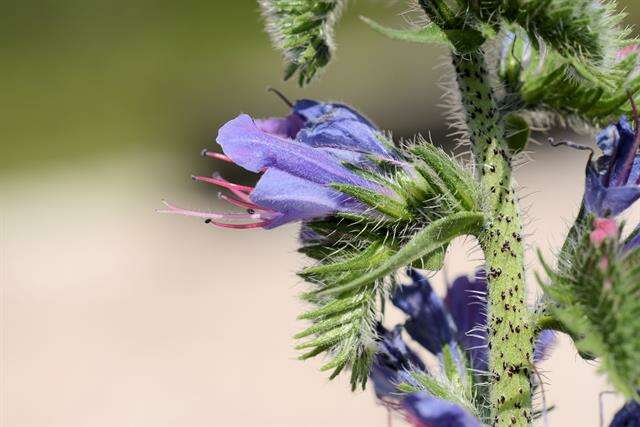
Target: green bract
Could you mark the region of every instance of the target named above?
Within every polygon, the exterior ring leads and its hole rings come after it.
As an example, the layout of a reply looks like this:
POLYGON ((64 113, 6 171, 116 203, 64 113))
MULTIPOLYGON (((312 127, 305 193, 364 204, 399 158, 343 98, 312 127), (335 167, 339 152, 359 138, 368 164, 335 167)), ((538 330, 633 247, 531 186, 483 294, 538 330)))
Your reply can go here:
POLYGON ((498 74, 506 89, 506 95, 502 101, 503 111, 518 112, 547 112, 567 123, 584 123, 597 126, 607 124, 623 115, 631 113, 630 98, 640 99, 640 64, 637 52, 631 52, 625 56, 621 55, 607 67, 596 69, 585 66, 582 62, 573 58, 566 58, 554 51, 541 52, 531 45, 526 35, 517 32, 508 34, 503 43, 503 53, 498 74))
POLYGON ((267 23, 267 28, 276 46, 283 51, 287 64, 285 80, 298 73, 298 81, 301 86, 310 82, 314 75, 329 62, 333 49, 333 27, 345 3, 345 0, 260 0, 260 4, 267 23))
POLYGON ((600 370, 605 373, 616 389, 630 399, 637 399, 640 386, 640 341, 638 337, 640 326, 640 248, 625 252, 621 238, 608 239, 600 246, 594 245, 588 237, 593 228, 589 225, 593 218, 588 218, 571 237, 559 259, 557 269, 553 268, 543 261, 543 265, 548 276, 548 281, 540 279, 548 300, 546 305, 547 317, 543 317, 543 321, 570 335, 581 355, 589 359, 598 358, 600 362, 600 370))
POLYGON ((319 236, 300 250, 319 262, 315 265, 303 270, 298 274, 313 285, 313 289, 303 295, 303 299, 311 303, 314 308, 300 317, 314 321, 312 325, 296 337, 309 339, 298 347, 311 350, 301 357, 305 359, 323 353, 329 353, 332 358, 322 369, 333 370, 332 378, 349 365, 351 369, 353 388, 366 382, 376 335, 375 324, 380 312, 380 303, 395 284, 395 272, 409 265, 436 270, 441 268, 448 243, 460 235, 476 235, 482 231, 486 217, 482 211, 481 192, 470 173, 459 163, 431 144, 423 140, 403 151, 404 160, 398 163, 378 160, 375 169, 352 165, 347 166, 353 171, 392 190, 394 195, 386 196, 361 187, 335 183, 334 188, 368 206, 371 210, 371 215, 346 214, 307 223, 308 227, 319 236))

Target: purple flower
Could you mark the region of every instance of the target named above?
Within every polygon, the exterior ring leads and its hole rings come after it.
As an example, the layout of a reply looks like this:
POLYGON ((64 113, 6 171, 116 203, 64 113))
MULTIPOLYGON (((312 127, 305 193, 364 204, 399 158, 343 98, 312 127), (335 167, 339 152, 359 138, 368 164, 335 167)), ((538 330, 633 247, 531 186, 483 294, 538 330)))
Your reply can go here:
POLYGON ((594 161, 590 160, 587 164, 584 203, 588 212, 595 214, 599 217, 616 216, 632 205, 640 196, 640 155, 638 149, 640 142, 640 133, 638 129, 634 130, 626 118, 622 117, 618 123, 608 127, 597 136, 597 143, 604 155, 594 161))
POLYGON ((373 383, 376 396, 380 399, 393 399, 398 392, 397 385, 403 381, 400 377, 402 372, 408 370, 425 370, 425 365, 421 360, 406 344, 401 336, 402 326, 398 325, 390 331, 378 323, 377 330, 379 338, 378 349, 371 368, 370 377, 373 383))
MULTIPOLYGON (((463 276, 456 278, 449 288, 444 300, 437 296, 426 277, 410 268, 407 272, 413 282, 409 284, 397 286, 391 301, 409 317, 403 326, 412 338, 433 354, 440 356, 445 346, 449 347, 457 363, 460 376, 466 375, 462 361, 465 355, 474 371, 481 374, 488 369, 486 298, 487 285, 485 273, 480 269, 474 278, 463 276)), ((380 341, 370 375, 378 398, 388 403, 390 398, 400 401, 410 420, 417 426, 441 427, 452 426, 480 426, 480 422, 460 406, 431 396, 425 392, 406 395, 397 395, 397 384, 403 382, 419 386, 410 374, 411 370, 425 370, 424 364, 401 338, 401 325, 390 332, 379 326, 380 341)), ((546 358, 555 340, 555 333, 545 330, 540 333, 535 344, 533 362, 540 362, 546 358)))
MULTIPOLYGON (((483 271, 477 271, 475 279, 464 276, 458 277, 449 288, 445 297, 445 303, 436 295, 427 279, 415 270, 411 269, 407 272, 413 280, 412 284, 399 286, 392 298, 393 303, 410 317, 403 325, 411 337, 432 353, 436 355, 440 354, 444 346, 448 345, 453 349, 460 345, 470 361, 473 368, 480 371, 486 371, 488 359, 486 305, 486 277, 483 271)), ((534 361, 543 361, 555 340, 555 333, 545 330, 540 333, 535 345, 534 361)))
POLYGON ((640 404, 635 401, 630 401, 623 406, 615 415, 609 427, 640 427, 640 404))
POLYGON ((544 330, 539 333, 535 343, 533 359, 534 363, 542 362, 548 358, 550 354, 552 348, 555 343, 556 337, 556 333, 552 330, 544 330))
POLYGON ((487 288, 486 277, 483 270, 479 270, 474 279, 467 276, 461 276, 455 279, 449 288, 445 297, 445 303, 455 322, 457 329, 456 337, 461 346, 467 351, 471 363, 474 369, 486 371, 488 367, 486 349, 487 338, 486 323, 486 294, 487 288))
POLYGON ((428 280, 414 269, 406 271, 414 283, 407 285, 399 286, 392 297, 392 302, 406 314, 410 317, 404 324, 404 327, 412 338, 432 353, 436 355, 440 354, 445 345, 455 345, 455 336, 456 328, 440 297, 436 295, 428 280))
POLYGON ((481 427, 480 421, 460 406, 451 402, 430 396, 425 392, 421 392, 408 395, 403 401, 403 407, 406 412, 408 420, 416 427, 481 427))
POLYGON ((366 162, 369 155, 393 159, 395 151, 383 143, 382 135, 371 122, 349 107, 338 104, 327 104, 309 100, 302 100, 293 105, 291 114, 287 117, 254 120, 245 113, 230 121, 220 128, 216 142, 222 147, 224 154, 205 151, 204 155, 236 164, 249 171, 262 174, 255 188, 231 183, 218 176, 209 177, 199 176, 193 177, 197 181, 209 183, 225 188, 231 192, 233 196, 221 195, 223 199, 233 205, 246 209, 246 213, 201 212, 182 209, 167 203, 168 209, 161 211, 205 218, 207 223, 228 228, 273 228, 286 223, 323 217, 338 212, 350 212, 363 213, 368 209, 359 202, 329 186, 336 183, 355 185, 388 195, 394 195, 390 190, 359 176, 344 166, 344 162, 358 163, 366 162))

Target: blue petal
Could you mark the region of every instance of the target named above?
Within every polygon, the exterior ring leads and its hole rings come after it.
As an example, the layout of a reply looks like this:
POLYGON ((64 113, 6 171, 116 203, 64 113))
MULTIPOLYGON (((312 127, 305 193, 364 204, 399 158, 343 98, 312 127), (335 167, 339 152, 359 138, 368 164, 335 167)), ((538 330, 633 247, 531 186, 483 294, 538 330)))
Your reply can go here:
POLYGON ((535 364, 536 363, 546 360, 550 355, 551 349, 555 342, 556 336, 555 332, 552 330, 542 330, 536 340, 534 348, 534 354, 533 358, 535 364))
POLYGON ((421 360, 406 344, 401 336, 402 326, 398 325, 393 330, 389 331, 379 324, 377 328, 380 339, 378 346, 378 350, 375 356, 370 373, 370 377, 373 383, 376 394, 378 398, 393 398, 398 393, 397 384, 403 382, 399 374, 409 370, 425 370, 425 365, 421 360))
POLYGON ((305 118, 307 122, 297 135, 296 139, 308 145, 318 148, 331 148, 367 154, 376 154, 386 157, 392 157, 393 149, 381 142, 382 133, 368 120, 351 108, 340 104, 323 104, 308 100, 297 101, 294 107, 295 112, 305 118))
MULTIPOLYGON (((620 173, 628 173, 628 171, 624 171, 625 165, 630 158, 631 157, 635 157, 637 148, 635 145, 635 133, 631 125, 626 118, 623 116, 616 126, 619 137, 613 154, 615 163, 614 164, 611 180, 615 183, 620 173)), ((625 177, 623 182, 627 183, 628 177, 625 177)))
POLYGON ((430 396, 425 392, 409 394, 403 401, 403 405, 408 415, 409 420, 417 427, 481 427, 480 421, 463 408, 451 402, 430 396))
POLYGON ((441 353, 444 345, 455 345, 454 337, 455 327, 444 307, 442 300, 437 296, 426 278, 413 269, 409 269, 408 273, 414 282, 410 285, 398 286, 392 298, 392 302, 410 317, 404 324, 405 328, 411 337, 432 353, 437 355, 441 353))
POLYGON ((267 133, 285 138, 294 139, 304 124, 304 121, 302 117, 294 113, 284 118, 279 118, 257 119, 255 121, 256 126, 262 131, 267 133))
POLYGON ((250 195, 251 200, 257 205, 281 213, 264 228, 273 228, 286 223, 296 221, 322 217, 338 211, 350 211, 361 212, 366 209, 347 196, 326 186, 306 180, 276 169, 268 169, 260 179, 250 195))
POLYGON ((621 213, 631 206, 634 202, 640 198, 640 185, 632 185, 617 187, 613 186, 607 187, 602 183, 602 177, 598 172, 594 166, 590 163, 587 168, 585 184, 585 192, 584 201, 586 209, 600 217, 604 217, 608 214, 616 216, 621 213))
POLYGON ((329 116, 327 118, 307 123, 303 129, 296 135, 298 140, 310 146, 318 148, 324 147, 329 148, 333 148, 369 154, 377 154, 386 157, 391 157, 388 149, 382 144, 380 139, 382 135, 376 130, 358 121, 347 119, 339 119, 329 116))
POLYGON ((250 171, 259 172, 266 168, 275 168, 306 180, 320 184, 339 183, 345 183, 362 186, 372 189, 379 189, 379 186, 361 178, 341 165, 333 155, 297 142, 260 131, 249 115, 240 115, 220 128, 217 139, 218 144, 222 146, 224 153, 239 165, 250 171))
POLYGON ((623 406, 615 415, 609 427, 640 427, 640 404, 635 401, 630 401, 623 406))
POLYGON ((615 148, 620 140, 620 135, 616 125, 610 125, 602 131, 596 136, 596 141, 597 145, 601 150, 605 156, 611 156, 614 152, 615 148))
POLYGON ((331 115, 336 118, 348 119, 360 122, 374 129, 375 125, 355 110, 347 105, 334 103, 323 103, 313 100, 303 99, 298 101, 294 104, 293 111, 302 117, 306 121, 313 121, 321 118, 327 115, 331 115))
POLYGON ((457 331, 457 339, 469 356, 474 369, 485 371, 488 366, 487 336, 486 327, 486 295, 487 288, 485 276, 483 271, 479 271, 476 278, 470 278, 466 276, 457 277, 449 289, 445 298, 445 303, 456 325, 457 331))

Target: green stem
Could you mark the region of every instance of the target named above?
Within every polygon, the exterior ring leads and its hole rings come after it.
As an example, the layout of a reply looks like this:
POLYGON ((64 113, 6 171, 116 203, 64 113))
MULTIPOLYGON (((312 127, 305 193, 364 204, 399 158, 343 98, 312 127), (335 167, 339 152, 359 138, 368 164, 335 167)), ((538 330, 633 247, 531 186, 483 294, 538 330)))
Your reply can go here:
POLYGON ((485 230, 478 238, 485 255, 488 284, 488 334, 491 423, 496 426, 528 426, 532 417, 531 402, 531 369, 533 350, 533 329, 529 323, 530 315, 525 302, 524 264, 521 219, 512 180, 511 155, 504 137, 504 130, 490 83, 483 52, 476 52, 463 56, 454 54, 453 59, 476 164, 477 177, 487 192, 487 210, 492 216, 485 230))

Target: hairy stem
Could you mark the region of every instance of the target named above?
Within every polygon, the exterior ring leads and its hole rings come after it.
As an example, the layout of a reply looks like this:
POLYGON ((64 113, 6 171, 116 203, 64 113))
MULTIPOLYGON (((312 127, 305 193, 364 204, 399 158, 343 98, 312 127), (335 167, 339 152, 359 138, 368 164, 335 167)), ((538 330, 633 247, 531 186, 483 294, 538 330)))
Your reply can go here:
POLYGON ((488 226, 480 236, 480 243, 485 255, 488 284, 488 325, 489 371, 491 418, 490 422, 497 426, 525 426, 531 423, 531 372, 533 348, 533 329, 529 323, 529 315, 525 300, 524 264, 521 220, 512 178, 511 155, 504 137, 504 133, 482 51, 463 56, 454 54, 453 59, 477 168, 477 177, 487 191, 487 209, 491 216, 488 226))

